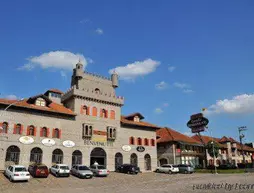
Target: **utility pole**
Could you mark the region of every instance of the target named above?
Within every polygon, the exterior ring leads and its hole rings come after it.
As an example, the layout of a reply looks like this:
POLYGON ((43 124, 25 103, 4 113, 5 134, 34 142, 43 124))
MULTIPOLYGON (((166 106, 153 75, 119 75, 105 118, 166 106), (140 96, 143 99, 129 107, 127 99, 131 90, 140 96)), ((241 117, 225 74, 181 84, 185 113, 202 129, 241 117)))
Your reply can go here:
POLYGON ((241 153, 243 157, 243 163, 245 164, 246 163, 245 160, 245 156, 243 150, 243 146, 242 139, 245 137, 243 133, 242 135, 241 132, 247 130, 246 128, 248 127, 245 126, 240 126, 242 127, 238 127, 239 136, 241 149, 241 153))

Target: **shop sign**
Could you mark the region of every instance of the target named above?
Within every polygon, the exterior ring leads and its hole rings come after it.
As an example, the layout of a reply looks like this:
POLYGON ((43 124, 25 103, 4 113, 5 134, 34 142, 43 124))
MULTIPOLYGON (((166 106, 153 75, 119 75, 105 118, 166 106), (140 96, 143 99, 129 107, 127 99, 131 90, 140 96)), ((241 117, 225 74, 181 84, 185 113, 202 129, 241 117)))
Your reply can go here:
POLYGON ((74 147, 75 145, 75 143, 73 141, 67 140, 63 142, 63 146, 66 147, 74 147))
POLYGON ((20 143, 25 144, 31 144, 35 141, 34 140, 32 137, 27 136, 23 136, 19 138, 20 143))
POLYGON ((131 146, 127 145, 123 145, 122 148, 123 151, 129 152, 131 150, 131 146))
POLYGON ((50 146, 54 146, 55 145, 55 141, 52 139, 46 138, 41 141, 43 145, 50 147, 50 146))
POLYGON ((190 120, 188 121, 187 125, 190 129, 191 127, 192 133, 198 133, 204 131, 209 122, 210 121, 206 118, 202 116, 204 115, 201 113, 193 115, 192 115, 190 120))
POLYGON ((89 145, 94 146, 113 146, 113 142, 108 141, 106 142, 97 141, 89 140, 84 140, 84 145, 88 145, 89 147, 89 145))
POLYGON ((141 146, 138 146, 137 149, 138 152, 144 152, 145 151, 145 147, 141 146))

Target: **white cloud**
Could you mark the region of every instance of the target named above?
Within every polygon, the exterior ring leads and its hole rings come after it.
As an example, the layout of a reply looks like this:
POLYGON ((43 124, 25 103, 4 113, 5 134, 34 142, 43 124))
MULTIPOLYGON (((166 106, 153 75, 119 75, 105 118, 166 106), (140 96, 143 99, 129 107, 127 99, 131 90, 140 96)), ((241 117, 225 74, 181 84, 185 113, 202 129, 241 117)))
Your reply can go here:
POLYGON ((31 71, 33 68, 34 70, 34 65, 33 65, 29 63, 25 64, 22 66, 18 68, 18 70, 22 70, 31 71))
POLYGON ((184 83, 175 82, 174 85, 175 87, 183 89, 185 88, 189 88, 189 85, 184 83))
POLYGON ((158 66, 159 66, 160 62, 158 61, 153 60, 149 58, 143 61, 136 61, 133 63, 128 64, 125 66, 120 66, 113 69, 109 70, 110 75, 111 74, 115 71, 119 76, 120 79, 127 80, 133 80, 138 77, 147 75, 155 71, 158 66))
POLYGON ((169 86, 168 85, 165 81, 161 81, 161 82, 155 85, 156 89, 161 90, 165 89, 169 86))
POLYGON ((190 137, 194 134, 190 131, 187 131, 182 134, 189 136, 190 137))
POLYGON ((95 31, 98 35, 102 35, 104 32, 101 28, 97 28, 95 31))
POLYGON ((227 99, 219 100, 214 104, 209 107, 204 113, 205 114, 218 114, 220 113, 235 114, 254 113, 254 94, 244 94, 236 96, 235 96, 231 99, 227 99))
POLYGON ((94 60, 90 58, 86 58, 87 62, 92 64, 93 62, 94 64, 94 60))
POLYGON ((191 89, 184 89, 183 92, 186 93, 192 93, 195 92, 191 89))
POLYGON ((12 95, 8 95, 4 98, 6 98, 10 100, 17 100, 19 98, 15 95, 11 94, 12 95))
POLYGON ((44 53, 38 56, 33 56, 27 59, 28 61, 29 62, 17 69, 22 70, 31 70, 37 66, 39 66, 42 68, 54 68, 72 70, 75 66, 76 64, 80 59, 83 64, 85 68, 87 64, 87 61, 85 57, 81 54, 75 54, 71 52, 67 51, 52 51, 50 52, 44 53))
POLYGON ((157 114, 159 114, 163 113, 163 110, 160 108, 156 108, 154 112, 157 114))
POLYGON ((177 68, 174 66, 169 66, 168 69, 171 73, 172 72, 177 68))

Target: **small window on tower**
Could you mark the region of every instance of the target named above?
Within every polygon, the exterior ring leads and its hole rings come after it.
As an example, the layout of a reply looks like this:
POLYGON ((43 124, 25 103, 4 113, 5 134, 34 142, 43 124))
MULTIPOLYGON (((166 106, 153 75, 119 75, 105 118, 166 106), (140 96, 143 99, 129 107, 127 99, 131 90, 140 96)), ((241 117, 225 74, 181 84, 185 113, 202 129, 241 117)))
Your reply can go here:
POLYGON ((97 88, 96 87, 95 92, 96 94, 100 94, 100 90, 97 88))

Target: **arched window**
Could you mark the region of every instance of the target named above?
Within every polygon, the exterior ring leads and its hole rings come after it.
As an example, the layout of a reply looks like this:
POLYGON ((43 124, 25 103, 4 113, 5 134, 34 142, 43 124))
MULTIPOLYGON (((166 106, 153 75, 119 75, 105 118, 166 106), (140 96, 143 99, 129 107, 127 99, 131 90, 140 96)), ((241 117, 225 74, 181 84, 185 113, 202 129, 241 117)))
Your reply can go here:
POLYGON ((97 108, 95 107, 93 107, 92 112, 92 116, 97 116, 97 108))
POLYGON ((56 129, 53 129, 53 136, 51 137, 56 138, 60 138, 61 132, 58 128, 54 128, 56 129))
POLYGON ((27 131, 27 135, 30 136, 36 136, 36 128, 32 125, 30 126, 28 126, 27 131))
POLYGON ((110 128, 110 138, 112 138, 112 128, 110 128))
POLYGON ((40 129, 42 130, 41 131, 40 136, 43 137, 48 137, 48 128, 44 127, 40 129))
POLYGON ((110 112, 110 119, 115 119, 115 112, 116 111, 112 110, 110 112))
POLYGON ((100 90, 97 88, 96 87, 95 92, 96 94, 100 94, 100 90))
POLYGON ((129 144, 131 145, 135 145, 134 138, 135 137, 130 137, 129 140, 129 144))
POLYGON ((116 136, 116 129, 113 129, 113 137, 115 140, 116 136))
POLYGON ((92 136, 93 130, 92 126, 89 126, 89 135, 92 136))
POLYGON ((90 114, 89 111, 89 107, 85 105, 85 106, 82 107, 82 114, 89 115, 90 114))
POLYGON ((139 138, 137 138, 137 143, 138 145, 142 145, 142 140, 139 136, 139 138))
POLYGON ((2 125, 3 133, 8 133, 8 123, 6 122, 5 121, 2 125))
POLYGON ((103 118, 107 118, 108 117, 107 114, 107 110, 105 109, 101 109, 101 117, 103 118))
POLYGON ((154 146, 155 146, 155 140, 153 139, 151 139, 151 145, 154 146))
POLYGON ((148 139, 146 137, 144 140, 144 145, 147 146, 149 145, 148 139))
POLYGON ((89 126, 87 124, 85 127, 85 135, 88 136, 89 134, 89 126))
POLYGON ((138 158, 136 154, 134 153, 132 153, 130 159, 130 164, 133 165, 138 166, 138 158))
POLYGON ((60 149, 55 149, 52 153, 52 164, 62 164, 63 162, 63 151, 60 149))
POLYGON ((20 124, 16 124, 14 127, 13 134, 22 134, 23 126, 20 124))

